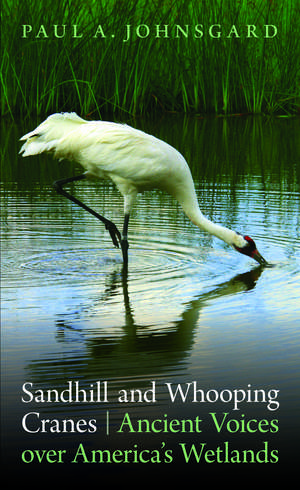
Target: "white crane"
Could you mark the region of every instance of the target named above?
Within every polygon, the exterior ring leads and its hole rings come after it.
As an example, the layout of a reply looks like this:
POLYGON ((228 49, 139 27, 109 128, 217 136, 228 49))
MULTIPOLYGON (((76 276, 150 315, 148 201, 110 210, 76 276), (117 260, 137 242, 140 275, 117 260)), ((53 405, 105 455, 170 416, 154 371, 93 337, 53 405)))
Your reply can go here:
POLYGON ((23 136, 20 140, 25 140, 20 152, 24 157, 45 152, 53 153, 56 158, 76 161, 85 169, 85 173, 78 176, 56 181, 53 185, 58 192, 82 207, 103 222, 110 233, 113 243, 117 247, 121 244, 124 266, 128 265, 128 240, 127 236, 130 213, 138 193, 155 188, 168 192, 180 203, 186 215, 196 226, 219 238, 240 252, 253 258, 262 265, 267 265, 266 261, 259 253, 253 240, 248 236, 244 236, 223 226, 214 223, 205 217, 200 210, 191 173, 187 163, 183 156, 175 149, 167 143, 141 131, 124 124, 102 121, 87 121, 81 118, 75 113, 58 113, 50 116, 34 130, 23 136), (95 176, 99 178, 110 178, 115 184, 124 198, 124 219, 122 236, 114 223, 100 215, 63 189, 64 184, 83 179, 90 176, 95 176))

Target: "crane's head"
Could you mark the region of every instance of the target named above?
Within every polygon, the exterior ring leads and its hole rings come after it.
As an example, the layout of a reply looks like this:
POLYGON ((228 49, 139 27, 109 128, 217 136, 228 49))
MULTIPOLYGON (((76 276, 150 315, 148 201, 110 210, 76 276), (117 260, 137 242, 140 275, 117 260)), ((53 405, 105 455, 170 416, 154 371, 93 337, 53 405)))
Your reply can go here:
POLYGON ((256 245, 253 239, 248 236, 243 237, 246 243, 241 247, 234 245, 235 249, 239 252, 252 258, 257 261, 260 265, 264 265, 264 266, 268 265, 268 263, 261 255, 258 251, 256 247, 256 245))

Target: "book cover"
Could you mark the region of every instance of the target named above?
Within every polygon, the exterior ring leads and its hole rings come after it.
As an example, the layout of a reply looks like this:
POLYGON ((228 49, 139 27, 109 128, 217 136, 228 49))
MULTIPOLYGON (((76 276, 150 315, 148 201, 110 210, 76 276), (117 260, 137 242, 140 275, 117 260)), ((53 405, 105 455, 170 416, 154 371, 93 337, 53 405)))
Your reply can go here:
POLYGON ((261 0, 164 1, 124 0, 77 1, 7 0, 2 2, 1 57, 1 265, 2 271, 1 320, 1 429, 3 470, 12 477, 38 482, 65 477, 115 483, 142 481, 149 479, 202 476, 242 476, 244 481, 290 474, 297 468, 299 431, 300 265, 299 210, 300 149, 299 88, 299 1, 261 0), (46 129, 39 125, 54 113, 46 129))

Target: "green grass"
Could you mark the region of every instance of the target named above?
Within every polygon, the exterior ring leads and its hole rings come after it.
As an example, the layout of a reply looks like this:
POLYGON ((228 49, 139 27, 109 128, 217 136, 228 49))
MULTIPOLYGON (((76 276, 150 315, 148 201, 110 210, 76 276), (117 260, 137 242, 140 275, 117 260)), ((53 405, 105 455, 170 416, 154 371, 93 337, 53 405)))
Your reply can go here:
MULTIPOLYGON (((84 116, 96 117, 143 115, 159 111, 180 112, 195 114, 223 114, 248 113, 299 114, 300 54, 300 1, 262 0, 218 0, 185 2, 181 0, 158 1, 134 0, 99 1, 63 0, 56 2, 45 0, 4 0, 2 8, 2 53, 0 79, 1 85, 1 114, 12 117, 43 117, 52 112, 73 110, 84 116), (130 42, 123 42, 126 24, 134 26, 142 24, 149 26, 150 34, 144 38, 134 35, 130 42), (276 37, 267 40, 261 35, 264 24, 275 24, 279 30, 276 37), (208 36, 208 27, 213 24, 222 24, 222 36, 217 39, 208 36), (245 38, 246 24, 256 25, 259 38, 245 38), (66 35, 59 39, 54 37, 53 25, 66 25, 66 35), (169 38, 156 36, 156 24, 162 28, 167 23, 169 38), (184 32, 186 23, 190 26, 188 38, 183 33, 176 39, 175 25, 180 25, 184 32), (195 39, 193 27, 197 24, 203 24, 203 36, 195 39), (32 31, 27 38, 22 38, 22 24, 32 25, 32 31), (233 23, 237 28, 241 38, 227 37, 233 23), (93 37, 100 23, 106 37, 93 37), (42 24, 49 38, 36 37, 42 24), (72 38, 72 25, 77 25, 78 32, 82 37, 72 38)), ((146 35, 146 28, 141 28, 140 35, 146 35)))

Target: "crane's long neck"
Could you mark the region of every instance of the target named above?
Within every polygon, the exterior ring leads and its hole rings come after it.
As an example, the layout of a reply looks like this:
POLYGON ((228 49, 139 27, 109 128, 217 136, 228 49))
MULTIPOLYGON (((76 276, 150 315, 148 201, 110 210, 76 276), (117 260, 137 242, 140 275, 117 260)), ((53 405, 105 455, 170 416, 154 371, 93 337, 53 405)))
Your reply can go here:
POLYGON ((230 245, 235 245, 242 248, 245 244, 245 239, 239 234, 221 225, 215 223, 205 217, 202 213, 199 207, 195 191, 194 190, 189 194, 188 198, 180 200, 183 209, 185 213, 192 222, 201 229, 217 237, 222 240, 226 243, 230 245))

